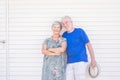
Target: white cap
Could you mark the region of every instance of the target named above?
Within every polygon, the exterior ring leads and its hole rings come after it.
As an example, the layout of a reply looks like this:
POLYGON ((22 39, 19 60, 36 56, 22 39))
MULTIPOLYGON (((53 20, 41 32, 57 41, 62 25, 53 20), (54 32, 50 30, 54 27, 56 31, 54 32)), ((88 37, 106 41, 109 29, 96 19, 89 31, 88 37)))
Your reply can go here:
POLYGON ((97 63, 95 67, 91 67, 93 66, 90 64, 88 64, 88 68, 87 69, 88 73, 91 78, 96 78, 100 73, 100 67, 97 63))

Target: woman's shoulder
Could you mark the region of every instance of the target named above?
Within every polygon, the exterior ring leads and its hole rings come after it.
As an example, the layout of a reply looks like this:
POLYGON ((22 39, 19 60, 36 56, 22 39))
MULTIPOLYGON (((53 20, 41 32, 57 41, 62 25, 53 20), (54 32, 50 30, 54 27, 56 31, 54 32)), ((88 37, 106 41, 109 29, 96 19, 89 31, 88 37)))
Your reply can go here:
POLYGON ((50 38, 45 38, 43 42, 44 43, 48 43, 46 42, 50 41, 50 38))
POLYGON ((63 42, 66 42, 66 38, 62 37, 61 36, 61 41, 60 39, 61 43, 63 42))
POLYGON ((66 41, 66 38, 62 37, 63 38, 61 39, 66 41))
POLYGON ((46 40, 50 40, 52 38, 49 37, 44 39, 46 42, 46 40))
POLYGON ((67 39, 61 36, 59 39, 60 40, 65 40, 67 39))

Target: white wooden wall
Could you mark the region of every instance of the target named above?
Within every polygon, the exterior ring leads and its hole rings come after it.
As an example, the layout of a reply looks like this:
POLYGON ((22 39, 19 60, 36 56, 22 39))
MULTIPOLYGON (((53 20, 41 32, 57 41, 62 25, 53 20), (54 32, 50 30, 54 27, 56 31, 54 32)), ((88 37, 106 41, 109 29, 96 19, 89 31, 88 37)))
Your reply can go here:
POLYGON ((7 20, 6 15, 6 1, 4 0, 0 0, 0 80, 6 80, 7 68, 6 70, 7 66, 6 65, 7 61, 7 57, 5 56, 7 56, 6 51, 6 46, 3 42, 2 44, 3 40, 6 40, 6 20, 7 22, 6 18, 7 20))
POLYGON ((120 1, 118 0, 0 0, 0 40, 4 40, 8 41, 4 44, 0 43, 0 80, 41 80, 42 61, 43 55, 42 55, 40 50, 43 40, 47 37, 51 35, 51 26, 52 22, 56 20, 60 20, 63 16, 67 15, 71 16, 74 22, 74 25, 78 27, 82 27, 87 33, 88 34, 94 49, 97 62, 101 65, 101 72, 98 78, 94 79, 88 78, 90 80, 120 80, 120 1))

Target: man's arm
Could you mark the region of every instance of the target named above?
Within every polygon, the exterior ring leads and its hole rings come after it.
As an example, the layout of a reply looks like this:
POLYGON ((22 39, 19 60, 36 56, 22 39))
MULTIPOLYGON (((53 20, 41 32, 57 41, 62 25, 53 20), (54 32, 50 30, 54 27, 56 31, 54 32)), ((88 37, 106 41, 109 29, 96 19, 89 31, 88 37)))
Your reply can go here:
POLYGON ((92 46, 90 42, 89 42, 86 44, 91 58, 91 63, 94 68, 96 65, 96 63, 94 53, 92 46))

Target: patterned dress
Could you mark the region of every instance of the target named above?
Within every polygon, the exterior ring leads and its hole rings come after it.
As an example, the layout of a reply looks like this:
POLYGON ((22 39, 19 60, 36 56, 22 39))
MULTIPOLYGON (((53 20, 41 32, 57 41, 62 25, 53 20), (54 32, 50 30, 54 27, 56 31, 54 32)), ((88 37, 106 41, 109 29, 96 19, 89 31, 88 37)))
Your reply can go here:
MULTIPOLYGON (((66 52, 65 52, 60 55, 48 56, 44 55, 43 63, 42 76, 42 80, 65 80, 65 72, 67 61, 67 59, 66 52)), ((47 49, 52 48, 56 48, 60 47, 63 42, 66 42, 65 38, 62 38, 62 40, 53 40, 52 38, 48 38, 44 41, 44 45, 45 43, 47 45, 47 49)))

